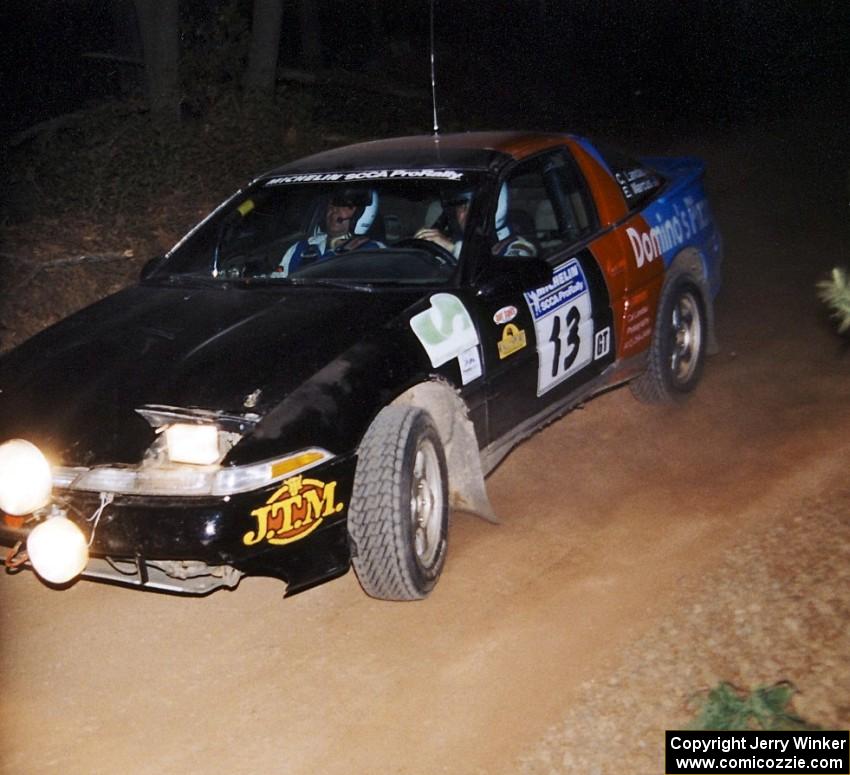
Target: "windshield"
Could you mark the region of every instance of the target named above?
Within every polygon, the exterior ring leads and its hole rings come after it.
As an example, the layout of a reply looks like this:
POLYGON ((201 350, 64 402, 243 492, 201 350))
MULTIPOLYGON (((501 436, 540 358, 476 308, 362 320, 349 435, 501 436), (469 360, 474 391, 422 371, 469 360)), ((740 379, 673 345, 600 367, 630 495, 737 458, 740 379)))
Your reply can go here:
POLYGON ((153 276, 158 278, 201 277, 213 280, 247 280, 293 284, 405 285, 446 284, 453 276, 463 243, 469 209, 482 179, 479 174, 456 170, 366 170, 355 173, 324 173, 281 176, 262 180, 217 210, 175 247, 153 276))

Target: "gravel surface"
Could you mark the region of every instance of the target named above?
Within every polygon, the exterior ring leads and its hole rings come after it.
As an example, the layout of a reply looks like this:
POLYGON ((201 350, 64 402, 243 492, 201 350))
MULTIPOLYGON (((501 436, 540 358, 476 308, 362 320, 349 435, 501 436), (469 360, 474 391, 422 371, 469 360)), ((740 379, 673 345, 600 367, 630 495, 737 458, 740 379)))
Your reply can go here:
MULTIPOLYGON (((0 771, 63 772, 381 772, 536 775, 543 773, 663 773, 664 730, 685 727, 695 715, 690 699, 724 680, 749 689, 786 680, 798 687, 794 710, 827 729, 850 726, 850 570, 850 422, 846 356, 814 295, 814 284, 833 263, 847 264, 845 141, 809 124, 793 131, 766 126, 681 149, 709 160, 711 196, 729 248, 720 322, 724 353, 711 363, 698 398, 676 415, 621 408, 614 394, 520 447, 489 483, 509 519, 496 531, 457 521, 451 571, 426 606, 385 606, 365 597, 350 578, 280 603, 279 592, 257 580, 233 594, 186 602, 83 583, 59 595, 31 578, 0 579, 5 636, 0 649, 5 703, 0 703, 0 771), (562 461, 565 472, 552 476, 538 461, 562 461), (572 485, 567 506, 559 488, 569 473, 572 485), (110 660, 86 661, 93 644, 110 660)), ((157 230, 125 238, 132 230, 91 229, 79 218, 4 229, 0 260, 0 351, 134 278, 145 257, 165 248, 175 236, 157 230), (127 258, 104 263, 58 264, 63 258, 108 253, 127 258)))
POLYGON ((664 730, 686 727, 694 718, 693 695, 724 680, 744 689, 789 680, 799 689, 792 706, 804 719, 828 729, 847 729, 850 724, 850 522, 850 478, 846 474, 849 448, 821 459, 818 471, 800 474, 794 490, 802 494, 790 500, 779 495, 762 499, 752 507, 763 512, 757 527, 727 553, 722 562, 701 578, 684 580, 668 617, 626 650, 606 678, 583 684, 561 723, 550 728, 511 769, 523 775, 562 773, 664 773, 664 730))

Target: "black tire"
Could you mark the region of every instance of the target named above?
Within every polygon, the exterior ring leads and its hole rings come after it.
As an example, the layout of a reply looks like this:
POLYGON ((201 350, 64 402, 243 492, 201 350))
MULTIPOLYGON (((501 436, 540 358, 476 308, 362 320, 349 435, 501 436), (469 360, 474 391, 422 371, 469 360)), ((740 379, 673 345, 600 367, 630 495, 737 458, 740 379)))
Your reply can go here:
POLYGON ((424 598, 435 586, 445 562, 448 532, 448 481, 444 450, 435 425, 427 412, 413 406, 388 406, 378 414, 360 444, 348 519, 348 531, 352 542, 353 564, 360 583, 366 593, 373 597, 388 600, 412 600, 424 598))
POLYGON ((696 386, 703 371, 708 335, 704 302, 696 284, 686 276, 681 276, 665 286, 659 304, 659 312, 649 352, 646 371, 630 382, 631 391, 639 401, 654 404, 682 401, 696 386))

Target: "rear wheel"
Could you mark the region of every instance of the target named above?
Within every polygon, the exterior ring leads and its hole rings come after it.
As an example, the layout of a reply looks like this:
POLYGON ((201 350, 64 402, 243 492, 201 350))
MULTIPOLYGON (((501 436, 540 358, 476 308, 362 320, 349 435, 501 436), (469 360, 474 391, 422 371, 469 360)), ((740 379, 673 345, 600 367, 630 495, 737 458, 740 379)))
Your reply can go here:
POLYGON ((649 353, 646 372, 630 383, 632 394, 641 401, 649 403, 661 403, 681 400, 694 389, 700 378, 704 363, 706 347, 706 317, 702 298, 694 283, 684 275, 666 286, 659 304, 659 313, 649 353))
POLYGON ((389 406, 379 413, 361 442, 348 520, 348 528, 353 547, 353 564, 362 588, 372 597, 391 600, 410 600, 424 598, 436 584, 445 562, 448 525, 448 483, 444 450, 435 425, 427 412, 412 406, 389 406))

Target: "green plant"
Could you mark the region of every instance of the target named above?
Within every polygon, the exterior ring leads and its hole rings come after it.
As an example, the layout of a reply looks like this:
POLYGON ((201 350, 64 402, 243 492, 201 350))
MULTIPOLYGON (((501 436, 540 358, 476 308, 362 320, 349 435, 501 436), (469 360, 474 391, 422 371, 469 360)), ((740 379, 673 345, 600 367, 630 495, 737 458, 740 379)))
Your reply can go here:
POLYGON ((698 730, 764 730, 768 731, 818 729, 817 725, 811 724, 795 714, 790 706, 796 688, 788 682, 780 682, 770 686, 760 686, 751 691, 740 689, 727 682, 721 682, 716 687, 698 694, 691 700, 698 708, 698 716, 689 727, 698 730))
POLYGON ((850 277, 845 269, 834 268, 830 280, 822 281, 817 284, 819 297, 832 309, 832 314, 838 321, 839 332, 845 332, 850 330, 850 277))

